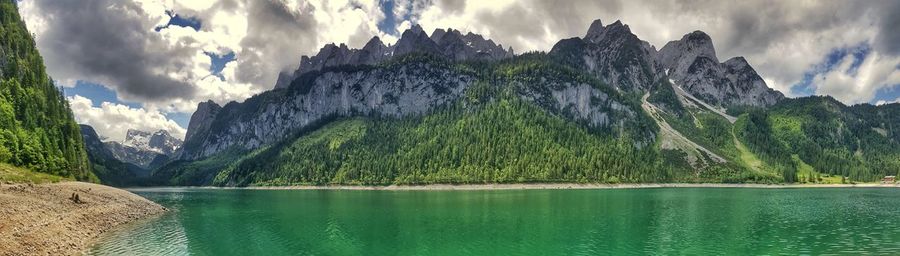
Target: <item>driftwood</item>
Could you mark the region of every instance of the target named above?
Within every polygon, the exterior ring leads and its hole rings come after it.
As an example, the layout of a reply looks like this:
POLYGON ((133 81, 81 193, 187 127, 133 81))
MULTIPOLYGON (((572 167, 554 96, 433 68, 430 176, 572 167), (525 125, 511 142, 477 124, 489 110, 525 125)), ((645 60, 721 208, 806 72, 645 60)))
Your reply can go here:
POLYGON ((85 203, 82 201, 77 193, 72 193, 72 195, 69 199, 73 201, 74 203, 79 204, 85 203))

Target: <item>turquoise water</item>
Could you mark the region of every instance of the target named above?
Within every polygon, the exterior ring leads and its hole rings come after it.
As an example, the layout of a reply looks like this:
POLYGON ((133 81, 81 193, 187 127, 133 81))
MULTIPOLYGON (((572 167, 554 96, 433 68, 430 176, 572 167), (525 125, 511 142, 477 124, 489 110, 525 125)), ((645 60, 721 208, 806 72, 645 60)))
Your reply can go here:
POLYGON ((452 191, 230 190, 208 189, 143 189, 135 192, 171 209, 170 213, 130 225, 104 236, 89 254, 95 255, 582 255, 613 254, 617 255, 676 254, 708 255, 713 254, 900 254, 900 188, 857 188, 761 189, 739 188, 661 188, 656 189, 452 191))

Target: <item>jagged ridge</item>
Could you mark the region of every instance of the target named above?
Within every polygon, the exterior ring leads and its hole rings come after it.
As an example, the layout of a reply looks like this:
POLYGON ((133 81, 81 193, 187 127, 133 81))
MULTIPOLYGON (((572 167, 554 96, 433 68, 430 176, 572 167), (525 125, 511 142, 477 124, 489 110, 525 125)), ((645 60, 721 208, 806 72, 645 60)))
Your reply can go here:
POLYGON ((274 88, 287 88, 292 81, 307 72, 321 70, 326 67, 333 67, 343 65, 373 65, 387 60, 395 56, 400 56, 415 52, 431 54, 448 58, 455 61, 470 60, 498 60, 514 56, 513 49, 504 50, 502 45, 495 44, 492 40, 486 39, 479 35, 470 32, 464 35, 460 31, 453 29, 436 29, 429 38, 419 25, 415 25, 411 29, 404 31, 396 45, 390 46, 385 45, 377 36, 372 38, 362 49, 352 49, 344 44, 337 45, 333 44, 327 44, 314 56, 302 56, 297 70, 291 73, 281 73, 274 88))

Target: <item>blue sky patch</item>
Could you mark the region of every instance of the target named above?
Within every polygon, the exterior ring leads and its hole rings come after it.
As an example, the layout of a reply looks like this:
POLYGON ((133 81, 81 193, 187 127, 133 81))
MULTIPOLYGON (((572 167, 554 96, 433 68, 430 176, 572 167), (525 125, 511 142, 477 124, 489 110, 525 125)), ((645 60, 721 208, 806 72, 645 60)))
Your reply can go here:
MULTIPOLYGON (((385 18, 378 22, 377 26, 379 30, 387 34, 396 36, 400 36, 402 31, 398 31, 399 23, 413 19, 412 13, 407 13, 402 17, 396 17, 394 13, 394 9, 396 4, 394 0, 380 0, 379 3, 384 14, 385 18)), ((409 3, 407 8, 412 8, 412 3, 409 3)))
POLYGON ((848 72, 851 74, 855 74, 862 63, 872 50, 868 43, 864 43, 853 47, 833 49, 830 53, 825 56, 825 60, 808 71, 803 75, 803 79, 798 83, 791 87, 791 94, 798 96, 807 96, 815 94, 815 86, 813 83, 814 76, 821 74, 830 72, 835 69, 842 60, 849 55, 853 55, 853 61, 848 72))
MULTIPOLYGON (((123 101, 119 99, 116 92, 102 85, 85 81, 77 81, 75 87, 71 88, 63 88, 65 97, 72 97, 76 95, 90 99, 92 102, 92 107, 99 108, 103 102, 108 102, 123 105, 136 109, 139 109, 143 107, 141 103, 123 101)), ((185 128, 188 126, 191 113, 163 113, 167 118, 174 121, 179 125, 185 128)))
POLYGON ((880 101, 891 102, 900 99, 900 85, 895 85, 883 88, 877 91, 875 97, 872 102, 874 103, 880 101))
POLYGON ((185 17, 175 13, 171 11, 165 11, 171 18, 166 25, 155 28, 155 31, 159 32, 161 30, 170 26, 190 27, 194 29, 195 31, 199 31, 201 27, 202 23, 200 20, 194 17, 185 17))
POLYGON ((393 35, 397 34, 396 28, 397 26, 393 12, 394 2, 393 0, 381 0, 380 3, 381 8, 386 18, 378 22, 377 26, 382 32, 393 35))
POLYGON ((164 116, 169 119, 175 122, 180 126, 186 129, 187 128, 189 123, 190 117, 193 114, 191 113, 171 112, 173 113, 164 113, 164 116))
POLYGON ((227 54, 221 56, 214 53, 208 52, 204 53, 211 58, 210 72, 217 76, 224 81, 224 77, 221 73, 227 63, 236 60, 234 52, 230 52, 227 54))
POLYGON ((71 88, 64 88, 64 93, 66 97, 71 97, 77 95, 90 99, 92 102, 93 107, 99 107, 104 102, 108 102, 125 105, 134 108, 140 108, 142 104, 135 102, 125 102, 120 100, 116 92, 102 85, 84 81, 77 81, 75 87, 71 88))

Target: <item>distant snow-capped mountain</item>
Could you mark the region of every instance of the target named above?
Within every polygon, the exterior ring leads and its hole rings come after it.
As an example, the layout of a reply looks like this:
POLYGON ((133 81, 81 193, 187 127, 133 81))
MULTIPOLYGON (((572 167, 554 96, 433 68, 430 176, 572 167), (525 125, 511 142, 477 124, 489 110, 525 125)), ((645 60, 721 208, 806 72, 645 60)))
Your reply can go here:
POLYGON ((177 150, 181 148, 183 141, 173 137, 166 130, 160 130, 153 133, 133 129, 129 129, 126 134, 126 138, 122 142, 110 141, 104 142, 105 146, 113 155, 117 159, 124 162, 134 164, 143 168, 153 169, 154 162, 158 163, 164 161, 175 154, 177 150))

